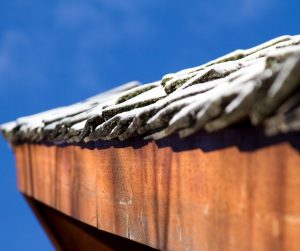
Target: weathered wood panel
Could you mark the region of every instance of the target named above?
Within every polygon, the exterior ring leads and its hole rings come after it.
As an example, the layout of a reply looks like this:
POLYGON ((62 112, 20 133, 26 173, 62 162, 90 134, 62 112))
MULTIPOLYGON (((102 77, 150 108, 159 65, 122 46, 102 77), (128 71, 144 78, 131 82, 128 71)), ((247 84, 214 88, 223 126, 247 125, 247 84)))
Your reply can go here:
POLYGON ((74 219, 35 200, 25 196, 25 198, 40 221, 55 247, 57 251, 108 251, 150 251, 157 250, 141 244, 97 229, 74 219))
POLYGON ((283 139, 275 138, 266 139, 258 132, 243 130, 234 130, 214 135, 200 134, 184 142, 173 138, 163 141, 143 143, 137 139, 126 143, 99 143, 90 147, 69 145, 64 147, 27 144, 14 146, 18 166, 19 188, 23 193, 81 221, 105 231, 119 235, 162 250, 219 250, 234 251, 238 250, 273 251, 279 250, 296 251, 300 249, 300 174, 299 135, 293 135, 283 139))

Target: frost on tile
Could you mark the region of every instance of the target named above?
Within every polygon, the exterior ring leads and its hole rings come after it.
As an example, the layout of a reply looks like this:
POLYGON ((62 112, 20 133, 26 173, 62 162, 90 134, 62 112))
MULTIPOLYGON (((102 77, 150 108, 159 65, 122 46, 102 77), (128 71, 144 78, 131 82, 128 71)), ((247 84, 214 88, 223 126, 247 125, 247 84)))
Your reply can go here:
POLYGON ((199 131, 214 132, 246 120, 250 126, 262 125, 265 129, 267 135, 272 135, 300 130, 300 35, 295 36, 282 36, 252 48, 244 50, 238 50, 205 64, 165 75, 158 81, 142 85, 135 81, 97 95, 86 100, 69 106, 54 109, 34 115, 20 118, 15 121, 4 124, 0 128, 4 136, 12 143, 27 142, 50 142, 55 144, 68 143, 76 143, 103 140, 111 140, 115 138, 123 140, 139 135, 147 138, 160 139, 176 133, 183 139, 199 131))

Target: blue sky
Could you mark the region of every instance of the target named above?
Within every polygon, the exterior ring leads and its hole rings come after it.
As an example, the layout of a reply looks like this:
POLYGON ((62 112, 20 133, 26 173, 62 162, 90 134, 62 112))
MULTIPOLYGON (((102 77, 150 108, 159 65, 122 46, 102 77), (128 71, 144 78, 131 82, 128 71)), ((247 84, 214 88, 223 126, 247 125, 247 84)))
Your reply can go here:
MULTIPOLYGON (((248 48, 279 35, 299 33, 299 24, 300 2, 296 0, 214 0, 194 1, 184 0, 171 1, 161 0, 87 0, 83 1, 29 0, 0 0, 0 123, 12 120, 18 117, 78 101, 128 81, 138 80, 144 83, 160 79, 164 74, 200 64, 238 48, 248 48)), ((0 142, 0 188, 2 192, 2 198, 0 210, 0 242, 2 250, 52 250, 51 245, 16 188, 15 170, 13 156, 5 141, 1 137, 0 142)))

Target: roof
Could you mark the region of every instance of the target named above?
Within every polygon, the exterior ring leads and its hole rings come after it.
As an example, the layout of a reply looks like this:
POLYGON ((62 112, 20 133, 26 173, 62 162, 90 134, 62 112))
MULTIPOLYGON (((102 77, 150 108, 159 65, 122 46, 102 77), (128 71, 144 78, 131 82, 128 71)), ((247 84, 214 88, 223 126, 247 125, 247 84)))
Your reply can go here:
POLYGON ((238 50, 200 66, 165 75, 161 80, 143 85, 137 82, 132 82, 72 105, 58 108, 34 115, 20 118, 15 121, 2 125, 0 129, 5 137, 12 143, 29 142, 73 143, 106 140, 117 138, 122 141, 134 136, 141 135, 146 138, 160 139, 176 133, 183 139, 201 130, 212 132, 237 124, 242 121, 249 121, 251 126, 263 126, 267 135, 272 135, 300 130, 300 35, 294 36, 282 36, 247 50, 238 50))

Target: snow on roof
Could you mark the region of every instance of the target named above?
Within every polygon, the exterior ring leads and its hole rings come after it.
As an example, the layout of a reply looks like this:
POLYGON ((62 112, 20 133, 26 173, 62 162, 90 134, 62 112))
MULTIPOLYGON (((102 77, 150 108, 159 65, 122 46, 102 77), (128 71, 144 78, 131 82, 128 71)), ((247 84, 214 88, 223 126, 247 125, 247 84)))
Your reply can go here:
POLYGON ((160 139, 176 133, 183 138, 202 130, 209 132, 217 131, 247 119, 254 126, 263 125, 267 135, 271 135, 300 130, 300 35, 295 36, 282 36, 250 49, 246 50, 238 50, 200 66, 165 75, 160 81, 142 85, 137 82, 131 82, 81 102, 65 107, 58 108, 31 116, 19 118, 15 121, 2 125, 0 128, 4 136, 12 143, 29 142, 74 143, 115 139, 123 140, 142 134, 145 138, 160 139))

